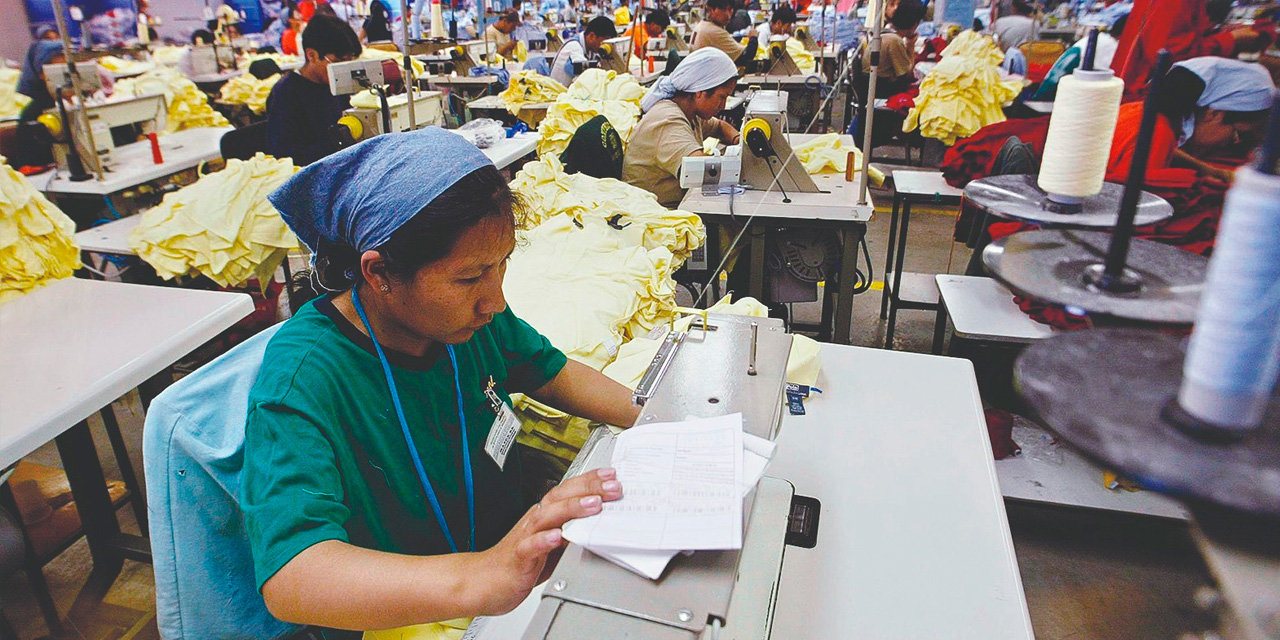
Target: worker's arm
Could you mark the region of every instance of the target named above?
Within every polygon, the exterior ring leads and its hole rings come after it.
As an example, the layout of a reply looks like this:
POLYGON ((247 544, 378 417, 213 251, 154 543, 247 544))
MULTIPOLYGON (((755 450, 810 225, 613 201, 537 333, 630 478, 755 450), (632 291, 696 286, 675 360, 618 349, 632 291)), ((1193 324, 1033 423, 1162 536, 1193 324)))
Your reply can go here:
POLYGON ((740 132, 731 124, 727 121, 717 118, 713 118, 708 123, 713 127, 705 132, 718 139, 727 145, 739 144, 740 140, 740 132))
POLYGON ((1174 164, 1182 165, 1195 169, 1198 174, 1229 185, 1234 181, 1234 172, 1226 168, 1201 160, 1179 148, 1174 150, 1174 164))
POLYGON ((623 427, 631 427, 640 414, 640 408, 634 404, 631 390, 590 367, 570 359, 565 366, 551 381, 529 395, 540 402, 570 414, 593 421, 623 427))
POLYGON ((354 630, 381 629, 483 615, 497 615, 511 611, 525 599, 534 586, 546 579, 555 563, 548 558, 564 544, 560 527, 570 520, 600 513, 602 501, 618 500, 622 494, 613 469, 603 469, 567 480, 551 491, 522 517, 508 534, 493 547, 485 551, 434 556, 412 556, 369 550, 334 539, 317 543, 300 552, 263 585, 262 592, 268 610, 278 619, 293 623, 354 630))
POLYGON ((513 38, 508 38, 505 43, 497 47, 497 53, 505 58, 511 58, 517 47, 518 41, 513 38))

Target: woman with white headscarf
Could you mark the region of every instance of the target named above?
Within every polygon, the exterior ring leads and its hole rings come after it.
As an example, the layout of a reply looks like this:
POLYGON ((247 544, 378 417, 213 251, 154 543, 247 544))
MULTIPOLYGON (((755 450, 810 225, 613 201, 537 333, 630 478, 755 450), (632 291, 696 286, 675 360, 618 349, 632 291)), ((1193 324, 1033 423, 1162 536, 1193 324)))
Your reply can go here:
POLYGON ((715 117, 723 109, 737 82, 738 70, 733 60, 721 50, 709 47, 695 51, 682 61, 670 75, 663 77, 651 87, 640 103, 644 114, 633 134, 624 158, 622 177, 625 182, 652 192, 664 206, 677 206, 685 192, 679 185, 679 173, 683 157, 703 155, 703 140, 709 137, 716 138, 727 144, 737 144, 740 133, 730 124, 715 117))

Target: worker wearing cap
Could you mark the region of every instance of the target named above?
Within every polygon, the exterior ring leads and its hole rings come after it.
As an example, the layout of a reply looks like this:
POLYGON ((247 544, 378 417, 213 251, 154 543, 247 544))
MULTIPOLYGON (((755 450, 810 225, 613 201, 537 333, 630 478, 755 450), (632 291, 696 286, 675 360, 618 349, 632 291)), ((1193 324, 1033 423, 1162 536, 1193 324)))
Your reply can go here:
POLYGON ((580 35, 565 42, 555 56, 551 64, 551 77, 566 87, 594 62, 598 62, 603 41, 617 37, 617 30, 612 20, 604 16, 597 16, 590 21, 580 35))
POLYGON ((740 133, 730 124, 716 117, 723 109, 728 97, 733 93, 738 77, 737 65, 722 50, 708 47, 693 52, 683 60, 670 75, 662 77, 648 91, 640 103, 644 113, 625 152, 622 177, 625 182, 652 192, 664 206, 676 207, 685 194, 678 183, 684 157, 704 155, 702 141, 711 136, 727 144, 737 144, 740 133))
POLYGON ((334 16, 316 15, 309 23, 303 35, 303 46, 307 62, 299 69, 285 74, 272 89, 267 99, 266 152, 278 158, 292 158, 296 165, 304 166, 339 149, 340 141, 331 130, 349 104, 348 97, 331 95, 328 80, 328 66, 333 63, 353 60, 359 56, 362 49, 357 36, 348 24, 334 16))
MULTIPOLYGON (((629 427, 639 416, 628 389, 587 366, 572 361, 510 310, 503 295, 504 269, 515 247, 521 204, 490 160, 467 140, 434 126, 415 131, 375 137, 305 167, 268 197, 292 230, 314 252, 315 280, 332 292, 303 306, 271 338, 249 398, 239 496, 258 586, 268 610, 282 621, 338 630, 386 629, 446 621, 451 628, 466 627, 466 618, 506 613, 518 605, 555 565, 548 557, 566 545, 560 529, 567 521, 600 513, 603 502, 620 499, 623 491, 612 469, 591 471, 566 481, 540 499, 522 494, 520 450, 493 446, 489 435, 497 429, 500 443, 514 437, 520 423, 510 410, 510 394, 520 393, 592 421, 629 427)), ((345 638, 351 632, 323 632, 323 638, 345 638)), ((428 637, 404 631, 385 637, 428 637)))

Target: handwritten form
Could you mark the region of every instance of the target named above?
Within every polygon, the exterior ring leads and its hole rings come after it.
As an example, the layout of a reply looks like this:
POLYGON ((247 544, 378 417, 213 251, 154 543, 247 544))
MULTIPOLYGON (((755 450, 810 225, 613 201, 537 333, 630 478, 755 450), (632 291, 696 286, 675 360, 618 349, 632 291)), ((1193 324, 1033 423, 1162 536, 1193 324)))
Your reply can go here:
POLYGON ((760 478, 773 450, 773 442, 743 433, 740 413, 722 417, 636 426, 617 437, 611 462, 624 489, 623 499, 605 504, 602 513, 565 524, 564 537, 623 567, 656 580, 673 557, 681 551, 738 549, 742 547, 743 519, 743 499, 760 478))

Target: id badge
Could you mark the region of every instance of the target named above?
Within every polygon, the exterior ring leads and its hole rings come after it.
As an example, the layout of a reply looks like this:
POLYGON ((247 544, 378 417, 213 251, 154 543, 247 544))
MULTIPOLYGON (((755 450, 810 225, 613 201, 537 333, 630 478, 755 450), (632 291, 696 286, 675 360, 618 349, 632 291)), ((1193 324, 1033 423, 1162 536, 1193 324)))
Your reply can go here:
POLYGON ((521 422, 514 412, 506 403, 502 402, 497 409, 497 415, 490 430, 484 446, 486 452, 501 469, 505 467, 505 462, 514 444, 521 427, 521 422))

